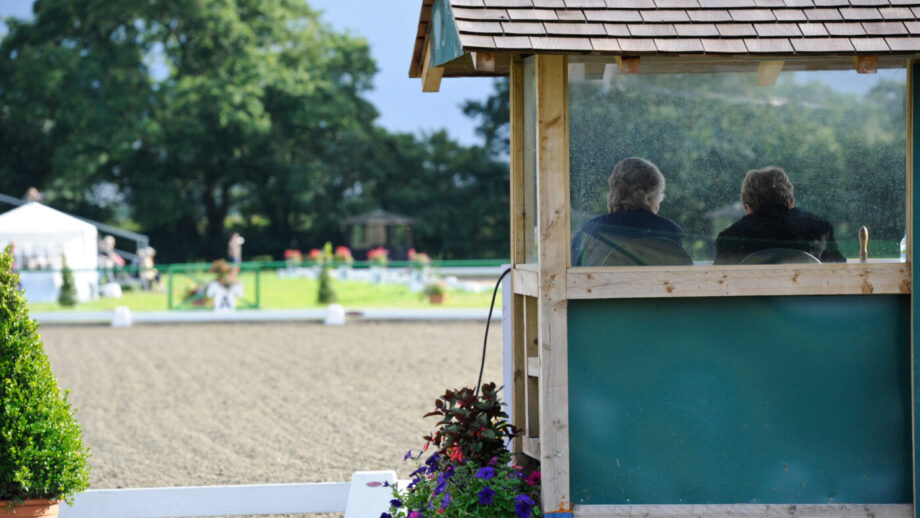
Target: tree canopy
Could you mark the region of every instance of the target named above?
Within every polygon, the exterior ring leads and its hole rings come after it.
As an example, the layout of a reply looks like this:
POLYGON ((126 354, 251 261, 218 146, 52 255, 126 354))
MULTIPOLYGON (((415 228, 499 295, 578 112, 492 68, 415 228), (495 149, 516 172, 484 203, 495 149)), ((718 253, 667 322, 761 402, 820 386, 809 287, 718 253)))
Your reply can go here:
POLYGON ((207 259, 222 255, 230 231, 246 232, 248 255, 264 253, 279 256, 284 249, 311 247, 326 241, 344 243, 343 218, 377 207, 420 219, 415 234, 417 246, 441 257, 503 257, 507 255, 507 168, 481 147, 461 146, 442 132, 422 136, 392 134, 375 125, 377 111, 365 98, 377 70, 365 39, 333 30, 302 0, 40 0, 31 21, 9 20, 9 32, 0 44, 0 193, 20 194, 33 185, 46 192, 51 205, 87 217, 127 226, 149 234, 161 260, 207 259))

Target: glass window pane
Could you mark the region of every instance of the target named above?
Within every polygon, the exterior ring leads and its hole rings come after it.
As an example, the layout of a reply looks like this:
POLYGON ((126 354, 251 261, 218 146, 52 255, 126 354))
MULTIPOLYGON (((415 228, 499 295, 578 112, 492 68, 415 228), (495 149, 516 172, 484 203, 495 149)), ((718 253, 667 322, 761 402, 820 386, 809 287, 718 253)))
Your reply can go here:
POLYGON ((662 237, 678 241, 697 265, 713 262, 718 234, 733 225, 720 241, 720 257, 739 256, 763 248, 789 248, 813 252, 826 262, 834 259, 832 238, 847 261, 859 260, 858 229, 865 224, 869 231, 869 259, 898 260, 900 242, 905 233, 905 207, 906 69, 881 69, 875 74, 858 74, 854 71, 782 71, 773 85, 760 86, 756 69, 750 72, 674 74, 621 74, 615 65, 575 62, 570 65, 570 140, 573 265, 628 262, 631 250, 608 254, 633 238, 662 237), (629 157, 640 157, 656 165, 665 179, 665 189, 641 208, 627 194, 643 193, 643 174, 621 172, 617 185, 622 212, 617 216, 608 215, 608 178, 617 163, 629 157), (755 175, 746 200, 766 200, 761 207, 781 206, 789 198, 794 213, 786 206, 780 216, 761 209, 748 216, 740 195, 746 172, 775 165, 785 171, 793 188, 785 195, 774 176, 755 175), (599 223, 611 223, 617 228, 607 233, 597 231, 599 223), (758 184, 769 177, 769 188, 758 184), (667 219, 680 228, 669 227, 667 219))

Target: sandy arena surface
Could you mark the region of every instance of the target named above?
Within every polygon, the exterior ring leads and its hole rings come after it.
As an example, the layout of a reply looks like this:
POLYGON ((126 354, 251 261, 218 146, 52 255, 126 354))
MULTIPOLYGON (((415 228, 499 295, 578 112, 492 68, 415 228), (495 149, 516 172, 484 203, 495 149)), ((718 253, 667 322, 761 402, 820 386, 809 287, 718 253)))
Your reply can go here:
MULTIPOLYGON (((61 387, 68 389, 91 454, 92 488, 347 481, 355 470, 394 469, 400 478, 407 478, 412 466, 402 460, 406 450, 421 447, 421 436, 431 431, 433 418, 422 419, 444 389, 476 384, 485 323, 350 323, 342 328, 296 323, 216 324, 141 326, 125 329, 90 326, 44 326, 39 330, 61 387)), ((484 379, 501 383, 501 324, 492 323, 484 379)))

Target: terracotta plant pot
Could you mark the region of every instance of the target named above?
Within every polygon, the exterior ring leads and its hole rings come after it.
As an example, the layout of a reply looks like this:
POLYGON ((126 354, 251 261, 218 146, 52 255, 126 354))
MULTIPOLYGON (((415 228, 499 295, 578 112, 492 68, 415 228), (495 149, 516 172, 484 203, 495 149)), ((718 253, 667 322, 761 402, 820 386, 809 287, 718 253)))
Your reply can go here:
POLYGON ((439 304, 443 303, 444 298, 444 294, 442 293, 433 293, 428 295, 430 304, 439 304))
POLYGON ((59 508, 59 503, 45 499, 25 500, 22 504, 15 505, 10 501, 0 501, 0 518, 53 518, 58 516, 59 508), (14 505, 14 507, 9 506, 14 505))

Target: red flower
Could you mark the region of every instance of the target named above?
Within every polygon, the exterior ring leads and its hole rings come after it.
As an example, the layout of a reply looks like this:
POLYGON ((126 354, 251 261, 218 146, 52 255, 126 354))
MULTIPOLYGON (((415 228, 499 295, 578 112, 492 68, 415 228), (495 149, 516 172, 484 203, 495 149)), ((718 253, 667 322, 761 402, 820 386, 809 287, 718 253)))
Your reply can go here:
POLYGON ((539 470, 535 470, 525 479, 525 483, 531 486, 535 485, 541 482, 541 473, 539 470))
POLYGON ((321 250, 315 249, 311 249, 308 254, 308 258, 311 260, 316 260, 320 258, 322 254, 321 250))
POLYGON ((462 462, 463 460, 463 456, 461 451, 459 447, 456 447, 451 451, 450 456, 451 461, 456 462, 462 462))

